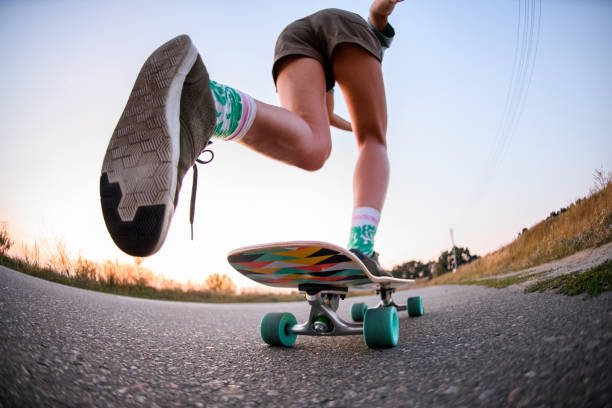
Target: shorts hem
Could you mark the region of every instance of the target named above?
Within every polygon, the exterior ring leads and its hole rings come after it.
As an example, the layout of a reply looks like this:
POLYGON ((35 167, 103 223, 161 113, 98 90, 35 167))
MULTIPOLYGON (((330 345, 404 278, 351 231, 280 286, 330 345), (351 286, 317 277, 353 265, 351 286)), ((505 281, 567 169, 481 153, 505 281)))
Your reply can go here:
POLYGON ((276 88, 276 84, 279 72, 278 71, 278 66, 280 61, 288 57, 295 56, 299 56, 316 59, 321 65, 324 72, 325 72, 325 64, 321 55, 317 54, 316 52, 311 49, 293 49, 286 52, 277 54, 275 57, 273 64, 272 71, 273 80, 276 88))

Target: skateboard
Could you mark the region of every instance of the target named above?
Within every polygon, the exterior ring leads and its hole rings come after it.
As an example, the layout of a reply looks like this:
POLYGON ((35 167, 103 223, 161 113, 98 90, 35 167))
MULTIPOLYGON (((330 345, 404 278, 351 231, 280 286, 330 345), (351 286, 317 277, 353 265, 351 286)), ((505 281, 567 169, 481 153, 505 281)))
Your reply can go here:
POLYGON ((230 252, 227 257, 231 266, 245 276, 254 281, 271 287, 296 288, 305 295, 310 307, 309 319, 300 325, 292 313, 269 313, 264 316, 260 328, 261 337, 268 344, 274 346, 289 347, 293 345, 298 335, 327 336, 362 335, 367 346, 371 348, 384 348, 397 346, 399 332, 398 311, 407 311, 410 317, 423 316, 423 303, 419 296, 409 298, 406 305, 398 305, 392 300, 392 295, 396 289, 411 286, 415 280, 373 275, 356 255, 348 250, 330 243, 313 241, 291 241, 256 245, 239 248, 230 252), (376 307, 370 308, 364 303, 356 303, 351 306, 351 317, 354 322, 347 322, 336 313, 340 300, 344 300, 349 290, 375 290, 380 297, 380 302, 376 307))

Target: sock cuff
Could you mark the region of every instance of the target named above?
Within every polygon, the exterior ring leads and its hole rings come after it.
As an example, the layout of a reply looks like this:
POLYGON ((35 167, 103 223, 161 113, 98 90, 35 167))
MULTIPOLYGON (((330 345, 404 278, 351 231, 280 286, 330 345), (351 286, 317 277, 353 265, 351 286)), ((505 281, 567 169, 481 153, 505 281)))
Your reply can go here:
POLYGON ((368 224, 371 225, 378 225, 381 216, 380 211, 374 208, 370 207, 359 207, 354 209, 352 219, 352 226, 359 226, 368 224))
POLYGON ((254 121, 256 114, 257 107, 254 98, 247 94, 239 90, 236 90, 239 95, 240 95, 242 103, 242 114, 239 126, 232 135, 231 135, 224 139, 227 141, 231 140, 236 141, 240 139, 248 132, 254 121))

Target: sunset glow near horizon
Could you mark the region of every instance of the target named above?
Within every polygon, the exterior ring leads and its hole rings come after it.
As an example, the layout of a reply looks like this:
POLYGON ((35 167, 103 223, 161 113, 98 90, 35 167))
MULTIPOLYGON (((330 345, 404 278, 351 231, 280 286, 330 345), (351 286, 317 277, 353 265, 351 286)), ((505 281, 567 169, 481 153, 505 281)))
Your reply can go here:
MULTIPOLYGON (((398 34, 383 61, 389 116, 388 139, 392 178, 375 245, 386 268, 412 259, 431 260, 450 247, 449 227, 454 229, 456 243, 481 256, 513 240, 518 232, 589 192, 595 168, 612 169, 612 3, 601 1, 542 1, 538 42, 517 43, 520 2, 470 2, 469 8, 445 1, 403 1, 390 19, 398 34), (515 64, 531 43, 533 70, 513 131, 507 133, 505 148, 498 150, 500 124, 507 108, 515 64)), ((109 259, 129 263, 134 261, 117 248, 106 231, 99 204, 99 176, 105 149, 143 62, 154 49, 177 34, 189 33, 202 55, 212 78, 244 91, 265 102, 279 104, 270 73, 276 35, 291 21, 326 7, 345 8, 367 17, 370 1, 339 1, 279 2, 128 2, 0 2, 0 82, 1 182, 0 222, 7 222, 10 233, 19 244, 62 239, 71 253, 99 261, 109 259)), ((308 173, 265 158, 234 143, 214 143, 215 161, 200 168, 194 241, 190 241, 189 210, 191 172, 187 173, 168 238, 160 252, 144 261, 143 266, 177 281, 203 282, 209 273, 227 273, 240 287, 255 285, 232 270, 225 257, 230 250, 244 245, 287 240, 316 240, 347 244, 352 204, 352 170, 358 154, 352 134, 332 129, 333 153, 322 171, 308 173)), ((335 93, 338 114, 349 117, 340 92, 335 93)), ((532 2, 520 1, 524 11, 532 2)))

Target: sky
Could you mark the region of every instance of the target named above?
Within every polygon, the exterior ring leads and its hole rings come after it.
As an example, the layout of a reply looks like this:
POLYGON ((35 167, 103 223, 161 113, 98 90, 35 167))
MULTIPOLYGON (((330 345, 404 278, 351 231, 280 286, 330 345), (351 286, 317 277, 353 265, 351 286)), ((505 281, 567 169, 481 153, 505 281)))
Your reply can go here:
MULTIPOLYGON (((415 259, 429 261, 451 246, 449 229, 453 227, 456 244, 482 256, 512 241, 524 227, 530 227, 554 211, 588 194, 595 168, 612 169, 612 2, 600 0, 511 0, 456 2, 437 0, 406 0, 398 5, 390 20, 398 33, 383 62, 389 121, 387 136, 391 166, 391 183, 375 243, 384 267, 415 259)), ((291 21, 327 7, 347 9, 367 17, 369 1, 142 1, 28 1, 4 0, 0 2, 0 219, 18 242, 63 240, 71 253, 99 261, 108 259, 133 262, 113 244, 106 230, 99 205, 99 176, 106 147, 143 62, 154 49, 176 35, 189 33, 200 52, 212 78, 242 90, 267 103, 279 104, 270 73, 276 35, 291 21)), ((189 206, 191 171, 187 175, 166 244, 158 253, 144 261, 143 266, 174 280, 202 282, 209 273, 227 273, 240 287, 252 284, 227 265, 226 253, 239 246, 285 240, 318 240, 346 245, 352 209, 352 170, 358 154, 352 134, 332 129, 333 151, 326 165, 319 172, 308 173, 265 158, 235 143, 214 143, 215 160, 200 169, 194 239, 190 241, 189 206)), ((348 117, 340 92, 336 93, 336 113, 348 117)))

